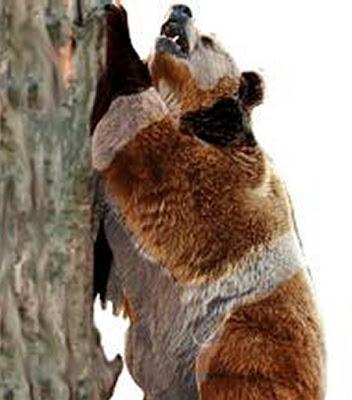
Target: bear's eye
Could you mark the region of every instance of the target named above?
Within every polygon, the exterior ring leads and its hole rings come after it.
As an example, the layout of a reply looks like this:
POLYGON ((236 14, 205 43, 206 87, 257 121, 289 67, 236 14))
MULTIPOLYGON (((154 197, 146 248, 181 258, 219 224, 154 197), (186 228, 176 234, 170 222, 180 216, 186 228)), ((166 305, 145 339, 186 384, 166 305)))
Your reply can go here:
POLYGON ((214 42, 213 39, 207 36, 202 36, 201 39, 202 44, 206 47, 212 47, 214 46, 214 42))

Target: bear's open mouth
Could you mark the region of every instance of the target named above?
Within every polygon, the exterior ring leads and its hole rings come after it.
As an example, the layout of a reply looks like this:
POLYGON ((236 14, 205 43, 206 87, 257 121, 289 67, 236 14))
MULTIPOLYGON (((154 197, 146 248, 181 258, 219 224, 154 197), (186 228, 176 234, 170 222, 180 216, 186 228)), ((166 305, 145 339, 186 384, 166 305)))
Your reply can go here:
POLYGON ((189 51, 189 43, 187 37, 187 35, 184 24, 182 24, 172 21, 167 21, 162 27, 161 32, 161 36, 170 40, 177 48, 181 52, 186 56, 188 55, 189 51))
POLYGON ((186 26, 188 21, 185 19, 177 21, 171 17, 162 25, 160 35, 156 42, 156 52, 170 54, 177 57, 184 58, 188 58, 190 50, 190 46, 189 41, 187 35, 186 26))

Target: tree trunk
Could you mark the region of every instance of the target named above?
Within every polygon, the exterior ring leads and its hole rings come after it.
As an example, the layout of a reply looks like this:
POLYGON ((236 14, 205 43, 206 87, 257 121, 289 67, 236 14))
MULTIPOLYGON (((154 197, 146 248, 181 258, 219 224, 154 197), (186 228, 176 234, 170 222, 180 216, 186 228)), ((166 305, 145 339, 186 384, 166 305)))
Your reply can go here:
POLYGON ((101 5, 98 0, 8 0, 4 3, 0 0, 0 252, 0 399, 10 400, 47 399, 109 399, 121 368, 121 361, 119 357, 110 363, 104 357, 97 332, 93 324, 92 264, 92 242, 94 237, 91 221, 89 115, 98 72, 103 59, 103 30, 97 7, 101 5))

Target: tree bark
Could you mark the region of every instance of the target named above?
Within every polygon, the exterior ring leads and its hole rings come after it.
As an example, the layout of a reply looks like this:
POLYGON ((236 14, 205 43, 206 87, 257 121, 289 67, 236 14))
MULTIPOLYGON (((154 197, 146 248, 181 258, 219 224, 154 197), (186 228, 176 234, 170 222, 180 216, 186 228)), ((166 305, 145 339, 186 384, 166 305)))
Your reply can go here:
POLYGON ((105 359, 93 321, 92 268, 92 243, 94 239, 91 213, 89 116, 98 72, 103 60, 103 28, 97 7, 101 5, 98 0, 6 0, 0 0, 0 254, 0 399, 10 400, 47 399, 109 399, 121 369, 121 361, 119 357, 110 363, 105 359))

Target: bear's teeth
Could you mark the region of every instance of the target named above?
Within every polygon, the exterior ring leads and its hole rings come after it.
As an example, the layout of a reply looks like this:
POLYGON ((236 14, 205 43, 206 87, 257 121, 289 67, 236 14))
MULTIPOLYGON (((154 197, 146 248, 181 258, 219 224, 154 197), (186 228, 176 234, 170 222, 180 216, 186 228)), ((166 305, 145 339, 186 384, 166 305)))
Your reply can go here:
POLYGON ((174 36, 176 37, 171 38, 172 41, 176 43, 177 43, 177 42, 180 38, 180 36, 178 35, 174 36))

